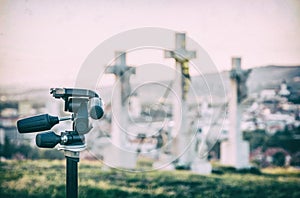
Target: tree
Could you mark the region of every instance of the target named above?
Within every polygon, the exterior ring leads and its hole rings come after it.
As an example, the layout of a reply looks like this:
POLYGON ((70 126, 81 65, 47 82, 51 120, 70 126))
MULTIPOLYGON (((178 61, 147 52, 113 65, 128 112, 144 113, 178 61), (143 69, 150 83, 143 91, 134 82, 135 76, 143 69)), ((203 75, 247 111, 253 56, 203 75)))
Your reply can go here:
POLYGON ((274 135, 270 137, 266 144, 267 147, 279 147, 284 149, 291 153, 296 153, 298 150, 299 152, 299 146, 300 140, 298 139, 294 139, 293 134, 295 132, 291 131, 285 131, 281 132, 281 131, 274 134, 274 135))
POLYGON ((11 159, 16 150, 14 145, 12 144, 11 143, 8 137, 5 137, 4 145, 2 145, 1 153, 1 157, 2 156, 8 159, 11 159))
POLYGON ((248 141, 250 145, 250 151, 252 151, 259 147, 263 146, 263 148, 266 144, 269 138, 269 137, 264 130, 254 130, 256 131, 249 132, 245 132, 244 135, 244 139, 248 141))
POLYGON ((273 165, 282 167, 283 166, 285 165, 285 154, 282 152, 278 152, 276 153, 272 156, 273 158, 273 165))

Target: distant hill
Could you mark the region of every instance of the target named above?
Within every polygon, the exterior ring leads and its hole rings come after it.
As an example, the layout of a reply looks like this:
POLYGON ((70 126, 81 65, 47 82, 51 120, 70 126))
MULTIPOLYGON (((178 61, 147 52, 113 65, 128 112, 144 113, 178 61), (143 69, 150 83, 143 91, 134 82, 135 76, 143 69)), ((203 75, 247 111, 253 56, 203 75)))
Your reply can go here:
MULTIPOLYGON (((300 92, 300 66, 275 66, 271 65, 267 66, 253 68, 251 72, 247 82, 249 94, 259 92, 264 89, 273 88, 271 89, 279 88, 283 80, 287 82, 289 89, 295 92, 300 92)), ((229 71, 224 71, 219 74, 215 73, 210 74, 206 74, 203 76, 192 76, 192 86, 196 96, 198 97, 207 96, 211 93, 215 96, 219 97, 223 97, 224 87, 227 95, 230 91, 230 84, 229 71), (220 76, 221 76, 224 86, 219 82, 220 76)), ((132 89, 133 91, 135 88, 138 94, 142 100, 142 102, 150 102, 157 101, 165 92, 171 81, 157 81, 165 85, 163 86, 154 83, 150 83, 140 86, 140 83, 134 84, 133 82, 132 89)), ((105 101, 110 101, 112 87, 105 87, 101 89, 102 95, 107 100, 105 101)), ((171 75, 166 73, 165 75, 171 75)), ((170 95, 173 93, 171 91, 170 95)))
POLYGON ((249 79, 249 92, 251 93, 260 91, 263 89, 271 88, 275 88, 279 87, 283 80, 285 80, 292 91, 300 90, 300 80, 299 82, 300 74, 300 66, 274 66, 273 65, 269 66, 261 67, 253 69, 249 79))
MULTIPOLYGON (((270 65, 272 66, 268 66, 253 68, 251 72, 247 81, 248 93, 250 94, 254 93, 258 93, 264 89, 278 89, 283 80, 287 81, 288 88, 293 92, 300 92, 300 66, 276 66, 270 65)), ((197 76, 192 78, 192 83, 195 90, 196 90, 197 96, 202 96, 208 94, 210 90, 216 96, 222 97, 223 89, 225 88, 227 96, 230 92, 230 82, 229 71, 225 71, 220 73, 220 75, 223 80, 224 86, 220 86, 218 74, 208 74, 203 76, 197 76), (205 78, 206 84, 203 84, 203 78, 205 78), (206 87, 206 85, 210 86, 209 91, 206 87)))

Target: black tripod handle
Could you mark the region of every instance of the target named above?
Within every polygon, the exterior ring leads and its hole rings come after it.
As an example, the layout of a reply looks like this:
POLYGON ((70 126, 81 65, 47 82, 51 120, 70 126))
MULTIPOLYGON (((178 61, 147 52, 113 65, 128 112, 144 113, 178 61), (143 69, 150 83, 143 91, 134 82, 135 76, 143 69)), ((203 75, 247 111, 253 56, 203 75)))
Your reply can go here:
POLYGON ((19 132, 22 133, 26 133, 37 132, 42 131, 49 130, 55 125, 59 123, 59 118, 55 116, 51 116, 48 114, 44 114, 40 115, 27 118, 22 119, 17 122, 17 127, 19 132))
POLYGON ((54 148, 57 144, 61 142, 61 137, 53 132, 51 131, 48 132, 37 134, 36 139, 36 144, 38 147, 45 148, 54 148))

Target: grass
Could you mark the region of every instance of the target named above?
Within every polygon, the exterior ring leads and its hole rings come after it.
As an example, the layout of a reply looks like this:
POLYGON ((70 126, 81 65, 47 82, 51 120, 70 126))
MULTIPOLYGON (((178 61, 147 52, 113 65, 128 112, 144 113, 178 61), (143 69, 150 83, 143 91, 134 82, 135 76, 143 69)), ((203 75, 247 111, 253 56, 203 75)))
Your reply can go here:
MULTIPOLYGON (((214 174, 207 176, 193 174, 187 171, 159 171, 136 173, 127 172, 115 170, 102 171, 100 162, 93 162, 81 161, 79 164, 79 197, 99 197, 103 198, 118 197, 200 197, 300 197, 300 171, 293 169, 264 169, 260 175, 255 174, 235 173, 231 171, 223 174, 214 174)), ((52 161, 40 160, 38 161, 8 161, 0 163, 0 198, 21 197, 25 198, 32 197, 65 197, 65 161, 52 161)))

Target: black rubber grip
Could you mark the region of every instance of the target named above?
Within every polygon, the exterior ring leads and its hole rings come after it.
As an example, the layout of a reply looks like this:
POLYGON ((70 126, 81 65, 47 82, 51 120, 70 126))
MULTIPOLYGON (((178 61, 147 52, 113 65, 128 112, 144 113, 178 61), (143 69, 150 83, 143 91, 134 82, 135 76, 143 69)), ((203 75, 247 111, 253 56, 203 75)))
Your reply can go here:
POLYGON ((54 116, 51 116, 47 114, 42 114, 44 115, 40 115, 27 118, 20 120, 17 123, 17 127, 19 132, 22 133, 26 133, 37 132, 41 131, 50 130, 55 124, 59 123, 59 118, 54 116))
POLYGON ((55 147, 59 142, 60 144, 61 137, 54 133, 55 132, 49 131, 51 132, 48 132, 37 134, 36 139, 36 145, 41 148, 51 148, 55 147))

